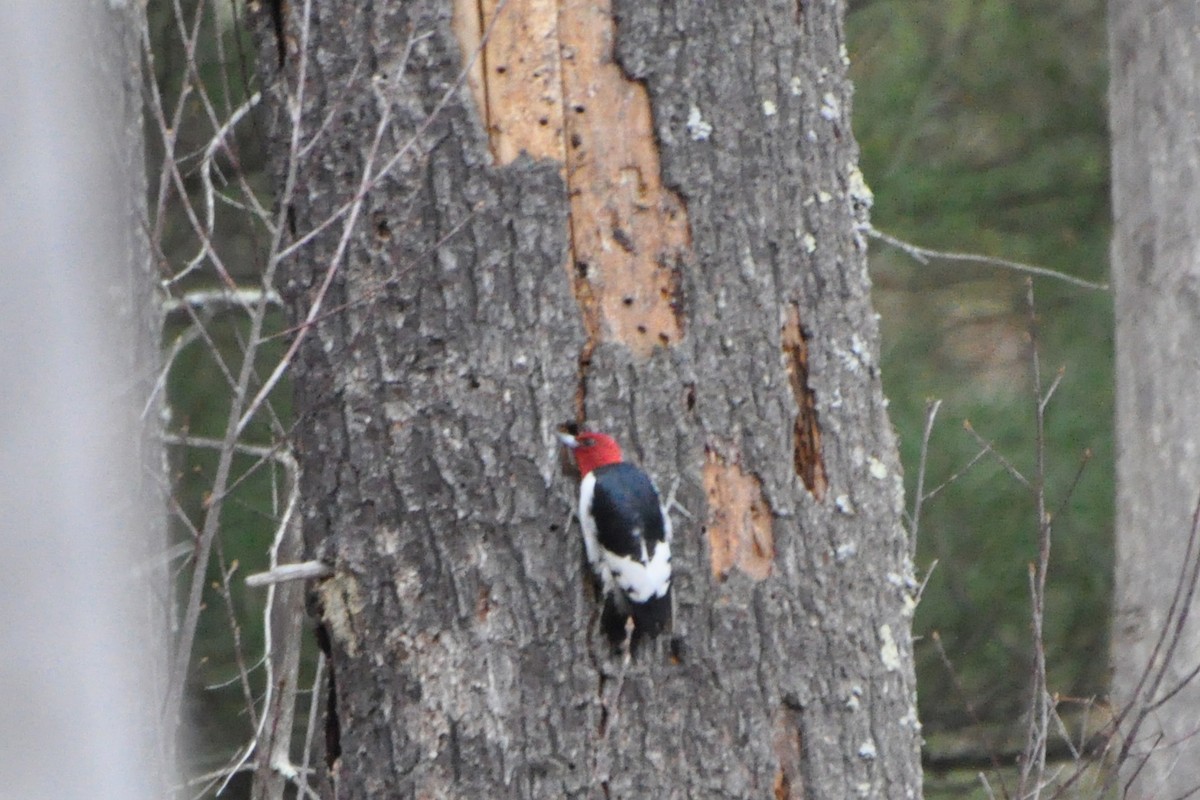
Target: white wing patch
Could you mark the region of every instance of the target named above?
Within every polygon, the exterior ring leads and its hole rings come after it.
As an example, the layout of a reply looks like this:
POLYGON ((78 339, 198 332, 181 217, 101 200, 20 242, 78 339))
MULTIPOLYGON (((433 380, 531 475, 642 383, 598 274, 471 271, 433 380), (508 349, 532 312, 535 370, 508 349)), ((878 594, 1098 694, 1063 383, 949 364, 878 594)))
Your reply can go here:
MULTIPOLYGON (((594 472, 589 472, 582 480, 580 486, 580 497, 578 511, 584 538, 586 556, 591 567, 603 581, 604 576, 599 574, 599 546, 597 538, 597 527, 590 511, 594 494, 596 480, 594 472)), ((605 582, 604 588, 607 592, 611 587, 610 583, 605 582)))
POLYGON ((662 513, 665 529, 665 541, 654 544, 652 552, 648 553, 643 539, 640 560, 605 551, 598 542, 596 524, 591 512, 596 480, 594 473, 589 472, 581 481, 578 514, 582 528, 587 559, 601 583, 605 594, 617 588, 633 602, 642 603, 654 597, 663 597, 670 588, 671 572, 670 555, 671 523, 666 508, 662 513))
POLYGON ((670 588, 671 570, 669 545, 665 542, 655 543, 653 551, 649 558, 642 562, 607 552, 603 554, 603 569, 630 600, 636 603, 643 603, 654 597, 664 596, 670 588))

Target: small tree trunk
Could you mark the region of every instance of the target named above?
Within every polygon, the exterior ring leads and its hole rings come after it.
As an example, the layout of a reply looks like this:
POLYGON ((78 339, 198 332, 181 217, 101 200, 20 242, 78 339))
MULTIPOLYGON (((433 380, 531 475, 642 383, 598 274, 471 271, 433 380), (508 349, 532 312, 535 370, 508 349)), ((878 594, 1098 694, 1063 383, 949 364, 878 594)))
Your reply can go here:
POLYGON ((903 481, 880 387, 877 320, 870 305, 861 226, 869 203, 851 133, 840 4, 672 4, 508 1, 479 3, 374 2, 295 3, 277 21, 284 48, 263 42, 281 128, 277 141, 279 186, 288 184, 289 103, 301 110, 295 192, 283 194, 301 237, 345 207, 350 211, 290 260, 284 290, 298 321, 307 315, 333 265, 338 270, 294 368, 308 548, 337 567, 316 592, 330 638, 340 737, 332 772, 338 797, 918 797, 921 789, 910 631, 914 586, 900 519, 903 481), (666 490, 675 482, 692 519, 676 517, 674 636, 628 665, 599 644, 578 529, 568 521, 576 487, 561 473, 554 429, 569 417, 609 430, 666 490))
POLYGON ((1133 733, 1136 743, 1122 767, 1124 780, 1136 779, 1129 797, 1179 797, 1200 787, 1199 684, 1194 678, 1160 708, 1154 706, 1179 687, 1200 660, 1200 600, 1193 595, 1200 548, 1193 517, 1200 491, 1200 372, 1196 361, 1200 336, 1200 151, 1196 115, 1200 105, 1200 52, 1196 41, 1200 9, 1192 0, 1114 0, 1110 3, 1111 113, 1115 230, 1112 256, 1116 315, 1117 497, 1113 699, 1118 710, 1128 709, 1122 733, 1133 733), (1190 614, 1190 620, 1179 630, 1180 614, 1190 614))

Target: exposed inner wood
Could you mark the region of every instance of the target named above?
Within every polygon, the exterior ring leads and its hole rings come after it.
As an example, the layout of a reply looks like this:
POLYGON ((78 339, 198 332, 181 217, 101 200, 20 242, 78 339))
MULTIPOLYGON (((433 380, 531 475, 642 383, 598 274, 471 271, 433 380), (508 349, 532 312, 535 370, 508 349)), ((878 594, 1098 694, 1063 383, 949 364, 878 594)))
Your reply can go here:
POLYGON ((642 84, 629 80, 613 59, 614 26, 609 0, 507 0, 455 0, 454 25, 466 63, 482 45, 483 51, 467 77, 487 128, 491 149, 498 163, 508 164, 524 151, 534 157, 554 159, 561 164, 570 202, 571 249, 569 271, 589 338, 588 351, 601 341, 618 341, 644 357, 657 346, 671 346, 683 336, 679 299, 680 269, 690 250, 690 228, 682 199, 662 185, 659 155, 653 128, 648 93, 642 84))
POLYGON ((706 530, 710 546, 712 572, 715 577, 724 580, 735 567, 755 580, 762 580, 770 576, 774 555, 772 516, 762 492, 761 482, 753 475, 744 472, 738 463, 730 463, 710 448, 706 450, 703 481, 707 497, 708 517, 706 521, 706 530))
POLYGON ((775 715, 772 737, 772 747, 779 764, 774 780, 773 793, 775 800, 792 800, 803 795, 802 784, 799 779, 802 766, 802 744, 797 711, 782 707, 775 715))
POLYGON ((478 52, 467 78, 487 129, 492 153, 500 165, 511 163, 524 151, 535 157, 564 162, 563 104, 557 29, 558 0, 508 0, 502 4, 497 0, 455 0, 453 12, 453 25, 461 47, 465 65, 478 52))
POLYGON ((483 21, 481 14, 480 0, 453 0, 452 5, 451 27, 460 48, 462 63, 467 68, 466 83, 470 90, 481 118, 486 124, 488 103, 484 83, 484 69, 485 53, 481 51, 483 32, 483 21))
POLYGON ((789 306, 781 338, 786 367, 797 410, 793 426, 793 457, 795 471, 810 492, 818 501, 824 498, 827 488, 827 479, 821 448, 821 433, 816 406, 815 395, 808 384, 808 359, 807 342, 801 323, 797 305, 793 302, 789 306))

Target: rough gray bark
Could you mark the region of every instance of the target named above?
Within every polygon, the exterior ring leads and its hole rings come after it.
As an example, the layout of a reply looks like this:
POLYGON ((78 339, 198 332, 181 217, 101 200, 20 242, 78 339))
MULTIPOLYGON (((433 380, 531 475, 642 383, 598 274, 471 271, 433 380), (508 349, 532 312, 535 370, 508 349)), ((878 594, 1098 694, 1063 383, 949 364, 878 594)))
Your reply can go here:
MULTIPOLYGON (((320 137, 300 164, 291 203, 296 233, 303 236, 354 196, 382 113, 389 112, 380 161, 415 138, 416 146, 369 193, 325 308, 294 366, 307 547, 335 565, 338 574, 315 588, 322 621, 331 638, 340 752, 331 771, 337 797, 919 797, 921 789, 910 628, 913 585, 901 521, 902 481, 878 371, 878 337, 859 226, 869 202, 850 129, 841 4, 617 4, 617 61, 649 94, 664 184, 679 197, 690 228, 689 248, 663 268, 681 333, 642 357, 613 334, 592 298, 606 279, 575 254, 581 226, 605 221, 570 219, 560 163, 525 155, 498 165, 470 90, 454 87, 463 65, 444 2, 363 3, 329 2, 287 4, 281 71, 273 42, 261 48, 279 122, 277 174, 286 174, 287 106, 304 60, 302 143, 320 137), (584 578, 579 527, 567 525, 576 486, 561 471, 553 435, 557 424, 577 415, 615 434, 665 489, 680 478, 679 499, 696 519, 676 518, 676 639, 625 668, 592 637, 597 606, 584 578)), ((282 292, 302 320, 335 254, 341 229, 335 224, 289 263, 282 292)), ((613 229, 610 240, 632 251, 623 232, 613 229)))
POLYGON ((141 6, 114 0, 107 3, 0 4, 0 67, 9 78, 0 90, 0 184, 6 188, 0 216, 0 360, 5 386, 0 397, 0 557, 0 609, 6 644, 0 666, 0 785, 13 797, 98 798, 162 798, 170 793, 169 744, 175 728, 161 719, 165 691, 166 615, 169 592, 166 570, 165 503, 160 404, 149 402, 160 364, 161 308, 148 239, 141 97, 141 6))
MULTIPOLYGON (((1155 702, 1168 696, 1200 661, 1199 600, 1177 593, 1194 582, 1198 545, 1192 519, 1200 492, 1200 371, 1197 367, 1197 343, 1200 339, 1200 146, 1195 119, 1200 106, 1200 7, 1189 0, 1154 2, 1111 0, 1109 21, 1112 80, 1110 91, 1115 229, 1112 253, 1116 319, 1117 497, 1113 696, 1118 709, 1130 708, 1123 725, 1125 734, 1155 702), (1190 612, 1191 621, 1175 634, 1180 612, 1190 612)), ((1200 743, 1196 710, 1200 705, 1200 683, 1195 680, 1146 718, 1122 771, 1125 781, 1138 774, 1129 797, 1178 797, 1200 786, 1200 743)))

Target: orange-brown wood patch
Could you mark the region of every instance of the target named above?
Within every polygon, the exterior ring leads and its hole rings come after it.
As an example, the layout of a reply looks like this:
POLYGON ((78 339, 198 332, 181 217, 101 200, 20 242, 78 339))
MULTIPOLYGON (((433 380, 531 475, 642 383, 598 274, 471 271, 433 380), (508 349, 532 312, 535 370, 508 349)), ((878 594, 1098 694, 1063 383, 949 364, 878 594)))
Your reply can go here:
POLYGON ((569 271, 588 335, 588 352, 600 341, 621 341, 638 355, 647 355, 657 346, 671 346, 683 336, 679 299, 680 270, 690 251, 690 231, 685 207, 677 195, 662 185, 660 161, 647 92, 642 84, 628 80, 612 58, 614 27, 609 0, 455 0, 454 26, 466 62, 483 47, 468 78, 488 131, 492 152, 499 164, 508 164, 522 152, 560 162, 569 197, 571 246, 569 271))
POLYGON ((803 795, 803 788, 799 780, 802 761, 802 743, 797 712, 786 709, 780 709, 775 716, 772 740, 772 748, 778 760, 778 766, 773 785, 774 800, 792 800, 803 795))
POLYGON ((774 557, 772 518, 759 479, 743 471, 739 464, 727 462, 713 450, 707 449, 703 474, 703 481, 707 497, 708 515, 706 529, 710 547, 712 573, 716 578, 725 579, 734 567, 755 580, 763 580, 770 574, 774 557))
POLYGON ((816 406, 815 396, 808 383, 808 357, 807 342, 802 328, 797 305, 793 303, 788 306, 787 315, 781 334, 783 354, 797 411, 793 426, 793 451, 794 469, 812 495, 819 501, 824 498, 827 488, 827 480, 821 448, 821 433, 816 406))
POLYGON ((558 0, 455 0, 453 24, 461 46, 465 64, 476 58, 467 77, 488 132, 492 153, 500 164, 511 163, 523 150, 536 158, 547 158, 562 162, 564 155, 562 82, 557 31, 558 0))

